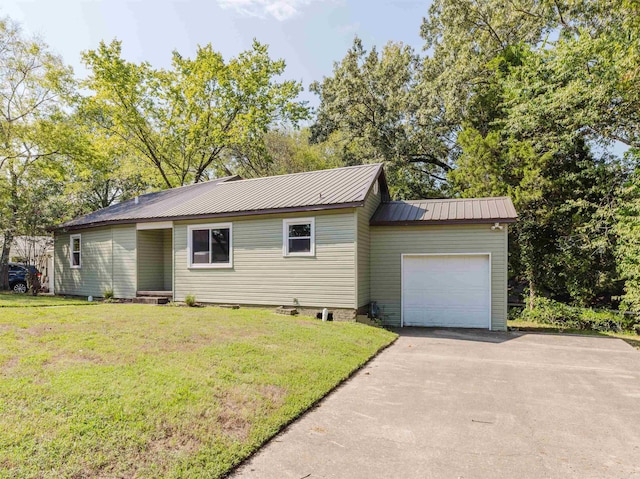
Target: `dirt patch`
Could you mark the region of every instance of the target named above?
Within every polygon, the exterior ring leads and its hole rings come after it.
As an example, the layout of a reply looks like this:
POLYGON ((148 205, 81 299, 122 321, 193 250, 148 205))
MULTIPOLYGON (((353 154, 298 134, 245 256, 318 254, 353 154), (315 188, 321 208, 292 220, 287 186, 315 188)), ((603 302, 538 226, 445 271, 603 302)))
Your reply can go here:
POLYGON ((287 393, 286 389, 279 386, 268 384, 270 385, 261 385, 257 388, 261 395, 267 399, 271 402, 273 406, 278 407, 283 404, 287 393))
POLYGON ((224 434, 235 440, 244 441, 248 438, 251 426, 250 422, 241 414, 231 409, 223 409, 218 412, 216 420, 224 434))
POLYGON ((46 324, 38 324, 40 325, 32 326, 24 330, 25 333, 31 336, 40 336, 51 333, 53 329, 50 325, 46 324))
POLYGON ((0 373, 5 376, 9 376, 18 366, 20 362, 20 358, 16 356, 10 357, 3 362, 0 363, 0 373))

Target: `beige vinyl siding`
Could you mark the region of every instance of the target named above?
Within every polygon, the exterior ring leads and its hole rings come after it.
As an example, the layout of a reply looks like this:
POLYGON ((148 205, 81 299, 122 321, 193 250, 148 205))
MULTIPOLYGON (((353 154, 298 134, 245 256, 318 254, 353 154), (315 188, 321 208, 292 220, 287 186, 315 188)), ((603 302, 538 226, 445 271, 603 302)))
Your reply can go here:
POLYGON ((365 201, 364 207, 357 209, 357 276, 357 307, 364 306, 370 302, 370 229, 369 222, 378 207, 380 203, 380 191, 374 194, 374 188, 372 187, 365 201))
POLYGON ((112 269, 113 285, 113 293, 116 298, 131 298, 136 296, 136 230, 135 225, 112 227, 112 249, 113 265, 112 269))
POLYGON ((164 289, 164 230, 159 229, 157 230, 137 230, 137 247, 138 251, 137 260, 137 287, 138 291, 159 291, 164 289))
POLYGON ((112 288, 112 236, 111 227, 83 230, 75 233, 81 233, 81 268, 70 268, 70 233, 56 233, 55 238, 54 251, 55 259, 54 264, 55 272, 54 277, 56 294, 63 294, 102 297, 105 291, 112 288))
POLYGON ((507 226, 501 231, 492 231, 489 224, 482 225, 424 226, 399 226, 371 227, 371 300, 377 302, 381 310, 383 322, 390 326, 400 326, 401 316, 401 254, 440 253, 491 253, 491 289, 492 329, 505 331, 507 314, 507 226))
POLYGON ((214 220, 174 223, 175 255, 175 299, 181 302, 187 294, 194 294, 198 301, 214 303, 231 303, 265 305, 296 305, 314 307, 334 307, 353 308, 355 303, 355 216, 353 208, 336 212, 312 212, 284 215, 265 215, 249 217, 225 218, 221 222, 232 223, 233 268, 188 269, 187 244, 187 230, 189 224, 215 223, 214 220), (283 257, 283 218, 315 217, 315 257, 283 257))
POLYGON ((164 229, 163 232, 163 279, 164 283, 163 288, 166 291, 172 291, 172 262, 173 250, 172 237, 173 229, 164 229))

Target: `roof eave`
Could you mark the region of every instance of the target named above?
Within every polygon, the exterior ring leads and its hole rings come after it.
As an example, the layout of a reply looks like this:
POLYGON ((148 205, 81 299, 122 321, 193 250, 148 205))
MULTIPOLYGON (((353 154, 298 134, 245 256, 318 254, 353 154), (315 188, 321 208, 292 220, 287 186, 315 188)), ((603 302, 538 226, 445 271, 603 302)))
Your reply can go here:
POLYGON ((66 226, 62 225, 50 229, 49 231, 70 231, 116 225, 135 224, 139 222, 152 222, 179 221, 220 218, 274 214, 280 214, 302 212, 309 212, 349 208, 360 207, 364 206, 364 201, 358 201, 354 202, 327 205, 315 205, 299 207, 241 211, 206 214, 143 218, 135 218, 97 222, 84 224, 66 226))
POLYGON ((495 218, 491 219, 473 219, 451 220, 423 220, 401 221, 380 221, 374 220, 370 221, 370 226, 420 226, 443 225, 453 225, 476 224, 491 224, 498 223, 511 224, 516 222, 518 218, 495 218))

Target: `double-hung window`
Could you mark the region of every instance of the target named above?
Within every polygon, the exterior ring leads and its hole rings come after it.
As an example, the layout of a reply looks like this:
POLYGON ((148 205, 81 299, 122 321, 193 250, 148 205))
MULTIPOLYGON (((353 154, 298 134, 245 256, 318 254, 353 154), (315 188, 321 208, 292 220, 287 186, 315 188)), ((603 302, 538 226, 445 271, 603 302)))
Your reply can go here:
POLYGON ((293 218, 283 220, 283 252, 284 256, 315 256, 315 225, 314 218, 293 218))
POLYGON ((218 223, 216 224, 192 225, 188 227, 188 244, 189 268, 232 268, 232 223, 218 223))
POLYGON ((81 241, 81 234, 74 234, 70 236, 70 264, 71 268, 81 268, 81 250, 82 246, 81 241))

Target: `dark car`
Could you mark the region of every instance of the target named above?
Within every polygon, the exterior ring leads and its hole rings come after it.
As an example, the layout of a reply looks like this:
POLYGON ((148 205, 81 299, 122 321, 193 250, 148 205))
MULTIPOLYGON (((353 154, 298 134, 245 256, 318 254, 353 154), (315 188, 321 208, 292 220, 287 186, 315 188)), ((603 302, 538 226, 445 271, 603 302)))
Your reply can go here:
POLYGON ((39 278, 41 274, 34 265, 25 265, 9 262, 9 285, 12 290, 17 293, 26 293, 28 290, 28 281, 27 277, 29 272, 36 275, 39 278))

